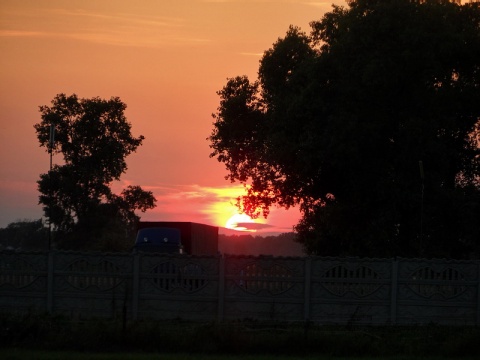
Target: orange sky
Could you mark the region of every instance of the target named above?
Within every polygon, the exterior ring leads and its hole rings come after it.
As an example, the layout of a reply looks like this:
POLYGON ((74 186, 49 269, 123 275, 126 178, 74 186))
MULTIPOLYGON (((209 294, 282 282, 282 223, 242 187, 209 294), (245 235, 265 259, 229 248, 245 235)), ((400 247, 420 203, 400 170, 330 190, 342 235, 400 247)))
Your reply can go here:
MULTIPOLYGON (((119 189, 129 184, 138 185, 153 192, 157 199, 157 208, 141 215, 143 220, 192 221, 221 226, 235 213, 234 198, 242 193, 242 188, 223 179, 227 172, 221 163, 209 158, 210 149, 207 139, 212 129, 212 113, 216 111, 219 99, 215 92, 222 88, 228 77, 244 74, 255 80, 261 54, 286 32, 291 23, 309 32, 308 22, 320 19, 324 12, 331 10, 331 4, 346 5, 344 0, 331 1, 297 0, 92 0, 0 0, 0 228, 18 219, 39 219, 42 215, 36 185, 40 173, 48 171, 49 157, 38 144, 33 125, 40 121, 38 106, 48 105, 57 93, 76 94, 83 98, 119 96, 128 106, 126 114, 134 136, 144 135, 146 139, 137 152, 127 158, 128 169, 121 182, 113 187, 119 189)), ((260 220, 263 225, 258 233, 291 231, 299 216, 297 208, 287 211, 273 209, 269 218, 260 220)))

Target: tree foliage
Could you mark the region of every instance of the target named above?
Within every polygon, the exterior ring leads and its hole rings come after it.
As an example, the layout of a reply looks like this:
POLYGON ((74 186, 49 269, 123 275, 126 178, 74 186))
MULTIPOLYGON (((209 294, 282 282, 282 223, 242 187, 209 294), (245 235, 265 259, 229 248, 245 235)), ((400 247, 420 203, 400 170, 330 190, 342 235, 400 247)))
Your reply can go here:
POLYGON ((0 250, 6 249, 7 250, 44 250, 48 249, 48 228, 44 226, 42 219, 36 220, 18 220, 8 224, 6 228, 0 228, 0 250))
POLYGON ((124 238, 132 229, 138 219, 135 210, 145 211, 155 207, 156 200, 151 192, 142 190, 140 186, 129 186, 118 195, 114 194, 111 189, 112 182, 119 179, 127 169, 125 158, 141 145, 144 137, 132 137, 131 126, 124 114, 126 106, 119 98, 113 97, 108 101, 97 97, 90 99, 80 99, 74 94, 70 96, 59 94, 52 101, 52 105, 39 107, 42 121, 34 125, 40 145, 52 154, 62 154, 64 164, 55 166, 47 173, 41 174, 38 183, 40 198, 46 216, 55 227, 56 232, 63 235, 68 246, 92 248, 95 238, 98 244, 98 239, 120 231, 124 238), (51 125, 55 130, 54 141, 51 141, 51 125))
POLYGON ((239 199, 239 205, 251 216, 268 215, 270 206, 299 207, 303 217, 295 228, 301 241, 310 253, 323 255, 468 257, 480 255, 480 35, 480 4, 459 5, 442 1, 415 2, 404 0, 359 0, 349 2, 349 9, 336 6, 319 21, 312 21, 310 35, 293 26, 266 52, 260 62, 258 80, 251 82, 245 75, 229 79, 219 94, 220 104, 214 116, 214 128, 210 137, 212 156, 225 163, 230 181, 240 181, 246 185, 246 195, 239 199))

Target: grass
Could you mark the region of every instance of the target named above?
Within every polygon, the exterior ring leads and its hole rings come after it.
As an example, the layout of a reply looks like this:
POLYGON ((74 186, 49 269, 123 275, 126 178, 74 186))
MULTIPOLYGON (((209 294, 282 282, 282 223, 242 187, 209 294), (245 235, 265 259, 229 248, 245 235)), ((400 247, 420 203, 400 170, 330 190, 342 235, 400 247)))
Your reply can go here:
POLYGON ((266 323, 249 320, 224 323, 198 323, 178 321, 143 321, 124 323, 98 319, 74 323, 65 317, 29 314, 24 316, 0 315, 0 350, 0 358, 5 359, 100 359, 158 359, 187 360, 194 359, 219 360, 228 358, 273 360, 320 359, 393 359, 403 360, 428 359, 480 358, 478 343, 480 339, 480 329, 473 327, 419 326, 399 327, 362 327, 352 328, 325 326, 310 324, 266 323))
MULTIPOLYGON (((6 350, 0 350, 0 357, 4 360, 66 360, 64 359, 73 360, 228 360, 324 360, 366 360, 370 359, 395 360, 429 360, 440 359, 437 357, 427 357, 407 356, 403 355, 399 356, 383 357, 379 358, 375 357, 338 357, 326 355, 319 355, 297 357, 297 356, 248 355, 220 355, 168 354, 150 353, 146 354, 132 353, 85 353, 63 352, 8 349, 6 350)), ((446 358, 442 357, 443 360, 453 360, 458 358, 446 358)), ((471 360, 476 359, 472 356, 471 360)), ((470 358, 461 358, 465 360, 470 358)))

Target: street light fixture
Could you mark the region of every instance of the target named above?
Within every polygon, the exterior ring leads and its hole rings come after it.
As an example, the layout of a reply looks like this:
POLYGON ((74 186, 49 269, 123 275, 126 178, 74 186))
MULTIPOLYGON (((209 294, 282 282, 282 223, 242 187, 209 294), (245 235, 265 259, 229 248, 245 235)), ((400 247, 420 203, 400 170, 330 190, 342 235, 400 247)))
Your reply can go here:
MULTIPOLYGON (((50 124, 49 140, 48 149, 49 154, 50 158, 50 163, 49 172, 53 171, 52 170, 53 164, 53 151, 55 140, 55 126, 54 124, 50 124)), ((48 221, 49 226, 48 235, 48 251, 52 250, 51 249, 51 239, 52 237, 51 232, 52 234, 51 225, 51 220, 49 216, 48 221)), ((50 183, 51 181, 51 174, 49 174, 50 183)))

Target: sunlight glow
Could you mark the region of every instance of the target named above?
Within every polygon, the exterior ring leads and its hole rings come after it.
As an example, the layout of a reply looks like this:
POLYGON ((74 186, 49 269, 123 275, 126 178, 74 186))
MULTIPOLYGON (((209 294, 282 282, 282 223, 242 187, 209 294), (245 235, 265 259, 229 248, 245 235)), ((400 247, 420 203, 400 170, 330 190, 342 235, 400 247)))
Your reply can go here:
POLYGON ((256 230, 248 229, 242 225, 246 223, 255 223, 255 221, 245 214, 237 214, 239 213, 235 214, 229 218, 225 225, 226 228, 235 230, 240 231, 254 231, 256 230))

